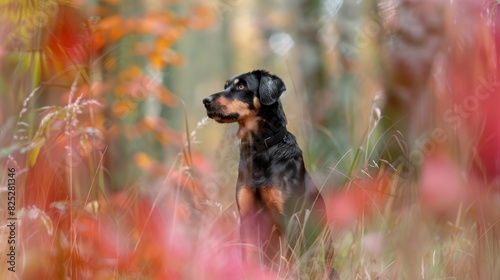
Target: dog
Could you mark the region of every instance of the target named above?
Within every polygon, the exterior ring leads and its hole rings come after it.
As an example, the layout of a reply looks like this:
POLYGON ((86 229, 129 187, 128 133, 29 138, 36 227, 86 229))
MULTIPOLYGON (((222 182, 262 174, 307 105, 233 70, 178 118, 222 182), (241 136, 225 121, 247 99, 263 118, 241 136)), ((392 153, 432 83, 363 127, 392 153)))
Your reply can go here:
POLYGON ((243 243, 254 245, 245 247, 243 254, 244 259, 252 259, 269 264, 281 263, 284 257, 289 263, 290 251, 298 246, 307 246, 316 239, 325 227, 325 203, 305 167, 301 150, 294 135, 287 130, 287 121, 280 97, 286 89, 284 82, 279 77, 264 70, 256 70, 238 75, 226 80, 223 91, 212 94, 202 100, 208 117, 220 123, 238 123, 237 136, 240 140, 240 157, 236 189, 236 201, 240 216, 240 235, 243 243))

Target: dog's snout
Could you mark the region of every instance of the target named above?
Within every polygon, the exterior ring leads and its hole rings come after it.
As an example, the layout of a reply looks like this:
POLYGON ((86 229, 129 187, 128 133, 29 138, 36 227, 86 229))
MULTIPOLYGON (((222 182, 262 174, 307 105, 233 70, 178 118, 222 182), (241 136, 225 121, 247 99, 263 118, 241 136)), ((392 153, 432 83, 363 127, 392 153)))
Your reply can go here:
POLYGON ((208 96, 210 97, 207 97, 203 99, 203 103, 205 106, 205 107, 209 106, 212 102, 213 100, 213 96, 208 96))

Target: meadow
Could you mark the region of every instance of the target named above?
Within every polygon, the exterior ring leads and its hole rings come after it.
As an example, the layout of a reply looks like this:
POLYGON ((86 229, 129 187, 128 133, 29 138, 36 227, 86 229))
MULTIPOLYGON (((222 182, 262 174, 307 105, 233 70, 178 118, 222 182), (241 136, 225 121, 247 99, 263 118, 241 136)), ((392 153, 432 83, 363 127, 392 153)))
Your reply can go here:
POLYGON ((0 279, 326 279, 325 268, 335 267, 341 279, 500 279, 500 104, 500 25, 499 0, 469 0, 372 0, 354 1, 332 0, 209 0, 205 1, 147 0, 24 0, 0 2, 0 279), (266 69, 282 77, 288 89, 281 98, 288 118, 288 129, 297 136, 308 169, 326 201, 328 226, 308 252, 291 247, 292 260, 286 260, 288 271, 242 260, 239 233, 239 216, 235 203, 235 186, 239 156, 237 125, 221 125, 207 118, 201 99, 222 89, 226 78, 255 69, 266 69), (335 251, 333 260, 326 257, 331 246, 335 251))

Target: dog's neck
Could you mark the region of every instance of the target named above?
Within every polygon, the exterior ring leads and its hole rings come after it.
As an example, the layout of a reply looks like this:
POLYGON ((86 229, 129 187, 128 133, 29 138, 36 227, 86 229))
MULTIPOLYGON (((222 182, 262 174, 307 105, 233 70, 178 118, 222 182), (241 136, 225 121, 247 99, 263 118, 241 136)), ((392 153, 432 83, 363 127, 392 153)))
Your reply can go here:
POLYGON ((250 118, 238 121, 239 128, 237 133, 237 137, 242 141, 248 142, 253 140, 261 129, 261 128, 263 121, 261 118, 257 117, 252 117, 254 118, 250 118))
POLYGON ((243 142, 249 143, 258 142, 274 136, 286 127, 287 121, 281 103, 279 101, 263 110, 256 116, 238 121, 239 128, 236 136, 243 142))

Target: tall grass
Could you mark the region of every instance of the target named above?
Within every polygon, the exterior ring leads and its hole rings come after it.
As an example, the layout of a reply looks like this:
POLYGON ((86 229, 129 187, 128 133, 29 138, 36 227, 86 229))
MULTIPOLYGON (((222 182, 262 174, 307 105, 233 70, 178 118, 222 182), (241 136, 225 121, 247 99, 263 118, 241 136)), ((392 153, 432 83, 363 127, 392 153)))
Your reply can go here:
MULTIPOLYGON (((325 275, 325 266, 333 265, 339 272, 342 279, 495 279, 500 273, 498 257, 500 246, 498 241, 499 201, 498 192, 482 192, 481 183, 471 178, 455 174, 471 191, 466 198, 441 207, 423 199, 419 191, 410 192, 408 200, 408 189, 420 189, 422 182, 401 178, 395 170, 382 167, 366 176, 369 160, 360 165, 354 161, 344 189, 332 194, 327 194, 328 208, 331 219, 330 228, 312 252, 296 252, 292 267, 285 273, 255 264, 242 263, 238 233, 238 217, 233 203, 203 196, 203 180, 211 181, 210 176, 198 170, 192 152, 203 139, 195 139, 197 134, 186 127, 186 141, 175 160, 168 167, 163 180, 150 185, 140 185, 116 194, 102 193, 97 200, 88 199, 92 192, 92 188, 81 194, 62 201, 55 201, 46 207, 27 205, 18 212, 19 224, 18 235, 19 245, 18 272, 15 276, 6 271, 5 255, 1 255, 3 279, 47 279, 60 278, 89 279, 104 278, 123 279, 127 278, 156 279, 227 279, 228 275, 233 279, 289 278, 322 279, 325 275), (332 241, 335 248, 334 264, 325 263, 325 252, 332 241)), ((65 110, 73 106, 55 109, 53 122, 60 121, 68 126, 65 110)), ((92 183, 102 180, 102 172, 84 173, 92 183)), ((65 144, 57 146, 53 153, 62 153, 69 156, 65 144)), ((73 180, 80 171, 69 166, 73 180)), ((196 129, 205 129, 206 119, 201 121, 196 129)), ((232 185, 220 187, 225 191, 232 191, 232 185)), ((42 121, 38 128, 43 130, 46 123, 42 121)), ((434 170, 436 177, 444 170, 434 170)), ((7 231, 4 223, 2 230, 4 237, 7 231)), ((50 166, 44 166, 44 172, 49 172, 50 166)), ((78 124, 70 124, 73 129, 78 129, 78 124)), ((366 152, 369 146, 357 149, 366 152)), ((66 185, 70 190, 76 186, 66 185)))
MULTIPOLYGON (((315 124, 310 146, 303 150, 313 163, 315 155, 326 160, 326 168, 313 166, 316 182, 327 202, 328 226, 309 249, 290 248, 292 259, 283 259, 274 267, 242 261, 242 243, 239 237, 239 217, 234 201, 234 184, 237 173, 237 142, 231 127, 227 130, 216 150, 205 151, 202 146, 212 141, 206 132, 216 127, 204 116, 192 130, 189 120, 200 117, 201 99, 183 103, 159 82, 148 80, 146 98, 155 97, 147 103, 141 95, 148 67, 179 63, 180 58, 173 52, 167 52, 167 60, 154 51, 145 67, 127 65, 109 85, 101 73, 81 74, 78 64, 76 73, 64 71, 70 82, 57 103, 39 107, 37 102, 50 94, 59 94, 60 85, 51 80, 39 86, 24 84, 22 88, 31 88, 21 105, 11 104, 15 116, 4 122, 0 118, 0 144, 0 194, 0 279, 325 279, 329 268, 334 267, 342 279, 496 279, 500 277, 500 205, 499 182, 482 163, 486 154, 498 147, 491 145, 483 152, 480 143, 488 144, 489 120, 495 117, 489 106, 498 106, 494 96, 471 114, 471 118, 462 120, 467 129, 456 131, 447 128, 441 116, 448 107, 461 103, 469 96, 465 90, 461 99, 435 86, 437 108, 433 115, 448 137, 448 141, 438 143, 409 176, 396 164, 382 155, 394 145, 406 158, 413 151, 403 133, 390 125, 384 128, 381 123, 388 121, 377 104, 365 109, 369 120, 349 119, 351 126, 345 129, 351 141, 347 145, 329 128, 315 124), (9 167, 15 167, 17 179, 17 251, 16 273, 7 271, 8 228, 5 196, 9 167), (157 103, 174 107, 177 101, 183 105, 183 130, 169 127, 171 120, 151 109, 157 103), (319 145, 313 140, 320 133, 328 140, 319 145), (329 255, 333 246, 335 252, 333 260, 329 255), (350 137, 363 131, 359 139, 350 137), (112 178, 128 178, 113 182, 112 178)), ((119 41, 121 24, 139 33, 153 32, 152 21, 174 29, 162 34, 175 41, 184 29, 183 23, 197 30, 214 18, 205 6, 199 6, 192 17, 177 17, 173 11, 162 16, 152 13, 145 21, 112 17, 104 18, 104 29, 114 34, 108 43, 119 41)), ((455 74, 452 61, 460 61, 472 69, 482 68, 484 61, 470 66, 458 51, 447 55, 448 71, 435 79, 448 81, 446 87, 459 90, 459 81, 469 74, 475 79, 482 76, 468 69, 455 74)), ((93 67, 111 71, 117 57, 104 61, 101 57, 91 63, 93 67)), ((346 105, 345 116, 358 116, 359 107, 346 105)), ((174 43, 155 38, 155 50, 174 43)), ((496 66, 489 69, 492 75, 498 75, 496 66)), ((299 239, 309 238, 300 234, 299 239)))

